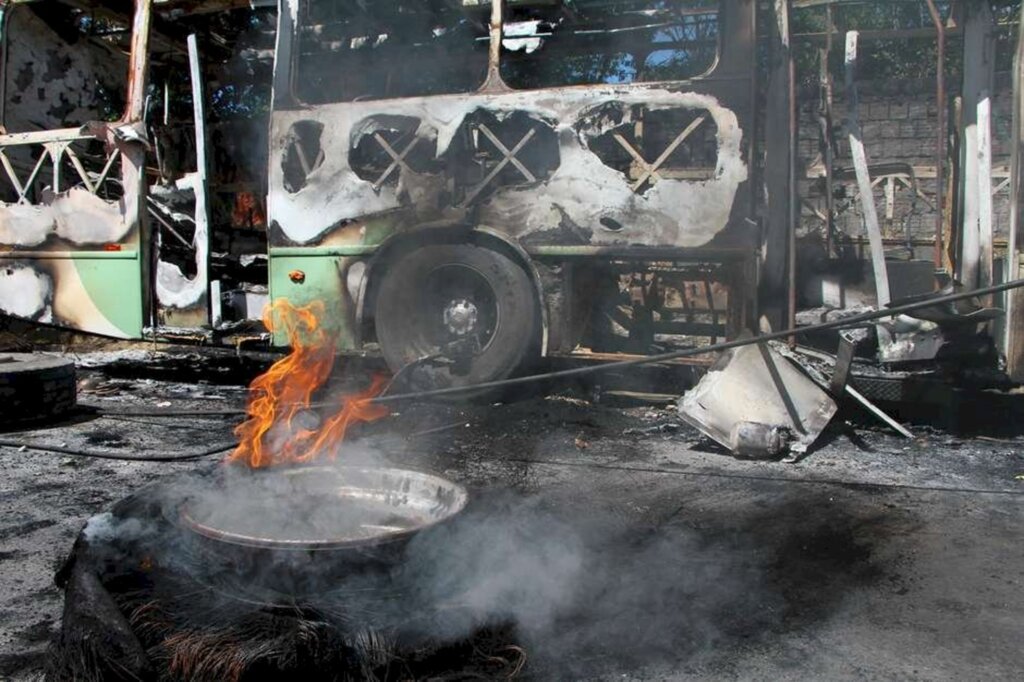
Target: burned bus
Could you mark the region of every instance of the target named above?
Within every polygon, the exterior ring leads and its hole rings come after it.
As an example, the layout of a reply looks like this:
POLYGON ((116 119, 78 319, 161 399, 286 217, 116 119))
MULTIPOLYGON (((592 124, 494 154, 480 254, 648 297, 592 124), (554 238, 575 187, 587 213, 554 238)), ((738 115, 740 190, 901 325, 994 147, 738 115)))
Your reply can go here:
MULTIPOLYGON (((382 356, 393 372, 416 362, 419 385, 464 385, 508 377, 532 357, 618 358, 733 337, 753 320, 762 239, 755 176, 757 97, 756 3, 751 0, 442 0, 384 2, 285 0, 265 11, 276 24, 270 47, 245 51, 262 54, 270 96, 248 134, 219 133, 227 148, 259 158, 256 170, 224 179, 223 146, 211 139, 210 105, 231 85, 209 75, 209 25, 201 2, 137 0, 132 11, 118 15, 114 2, 103 25, 120 31, 126 59, 122 109, 110 120, 53 129, 5 129, 0 144, 5 192, 0 209, 0 312, 32 320, 120 338, 232 338, 259 333, 260 307, 282 298, 297 306, 318 302, 340 352, 382 356), (238 246, 231 220, 247 204, 251 239, 238 246)), ((65 7, 79 32, 99 22, 78 4, 53 1, 5 9, 4 40, 17 40, 10 23, 38 6, 65 7)), ((28 95, 11 86, 23 77, 7 59, 5 100, 28 95)), ((249 8, 249 1, 207 4, 249 8)), ((254 23, 230 35, 237 41, 254 23)))

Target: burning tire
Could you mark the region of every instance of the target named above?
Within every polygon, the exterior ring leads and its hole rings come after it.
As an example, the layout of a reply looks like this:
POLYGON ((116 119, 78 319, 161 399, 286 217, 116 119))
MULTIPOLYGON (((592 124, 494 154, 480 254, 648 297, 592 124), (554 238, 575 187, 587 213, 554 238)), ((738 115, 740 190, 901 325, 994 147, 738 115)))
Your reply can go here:
POLYGON ((384 357, 392 371, 398 372, 412 363, 422 361, 410 374, 410 382, 418 389, 468 386, 507 378, 523 364, 537 340, 539 311, 533 287, 527 273, 512 259, 496 251, 469 244, 441 244, 426 246, 404 254, 388 266, 377 296, 375 310, 376 333, 384 357))
POLYGON ((76 404, 76 376, 74 363, 60 358, 22 354, 0 354, 0 403, 3 407, 4 423, 14 423, 58 418, 72 410, 76 404))

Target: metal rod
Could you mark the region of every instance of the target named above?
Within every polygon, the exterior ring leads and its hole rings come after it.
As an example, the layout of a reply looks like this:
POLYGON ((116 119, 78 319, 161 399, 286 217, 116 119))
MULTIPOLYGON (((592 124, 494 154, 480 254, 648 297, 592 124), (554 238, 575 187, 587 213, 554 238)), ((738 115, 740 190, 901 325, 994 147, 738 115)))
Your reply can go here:
POLYGON ((892 428, 905 438, 913 440, 915 435, 883 411, 850 385, 846 385, 845 392, 853 398, 862 406, 870 412, 877 418, 892 428))
POLYGON ((8 27, 10 22, 10 15, 14 8, 13 6, 3 2, 0 6, 0 128, 6 133, 7 87, 7 72, 9 49, 8 27))
POLYGON ((936 143, 936 224, 934 258, 936 269, 942 269, 943 265, 944 216, 943 212, 945 184, 944 171, 946 152, 946 103, 945 68, 946 34, 945 27, 934 0, 926 0, 937 35, 936 94, 938 129, 936 143))
MULTIPOLYGON (((787 72, 788 125, 789 129, 788 172, 788 217, 789 229, 787 250, 788 254, 788 323, 791 329, 796 327, 797 304, 797 232, 800 215, 796 174, 798 135, 798 121, 796 95, 796 73, 795 60, 791 38, 791 21, 790 2, 784 4, 786 15, 785 25, 786 31, 784 38, 786 46, 787 72)), ((796 340, 794 336, 789 342, 791 346, 795 346, 796 340)))
POLYGON ((455 395, 491 389, 527 384, 540 381, 569 378, 674 360, 766 342, 786 339, 790 337, 859 326, 865 323, 892 317, 928 307, 978 297, 990 295, 1024 287, 1024 279, 1017 279, 1006 283, 959 293, 937 296, 924 300, 864 313, 840 320, 780 331, 697 348, 693 348, 601 365, 585 367, 464 386, 459 386, 414 393, 380 396, 369 401, 375 403, 389 403, 455 395))

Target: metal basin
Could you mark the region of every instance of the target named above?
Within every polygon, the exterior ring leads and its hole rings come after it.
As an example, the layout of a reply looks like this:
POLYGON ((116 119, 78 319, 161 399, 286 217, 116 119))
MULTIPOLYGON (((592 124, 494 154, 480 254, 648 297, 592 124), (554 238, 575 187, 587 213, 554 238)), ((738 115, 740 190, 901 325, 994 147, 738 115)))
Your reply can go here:
POLYGON ((400 558, 402 549, 412 537, 457 515, 466 505, 469 497, 462 486, 432 474, 389 468, 311 466, 269 471, 229 472, 188 492, 176 507, 176 521, 192 551, 194 569, 210 580, 263 588, 290 595, 332 590, 347 576, 388 568, 400 558))

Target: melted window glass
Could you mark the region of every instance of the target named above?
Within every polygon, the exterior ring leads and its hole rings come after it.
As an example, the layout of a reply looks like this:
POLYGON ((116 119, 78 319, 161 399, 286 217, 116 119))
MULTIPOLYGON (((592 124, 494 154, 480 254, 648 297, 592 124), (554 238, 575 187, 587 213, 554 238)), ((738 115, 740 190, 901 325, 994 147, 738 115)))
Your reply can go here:
POLYGON ((301 8, 297 59, 293 87, 299 100, 313 104, 474 92, 484 83, 487 72, 490 6, 458 3, 445 0, 414 0, 391 2, 304 0, 301 8))
POLYGON ((551 0, 531 2, 526 0, 506 5, 501 61, 501 76, 510 87, 522 89, 594 84, 623 84, 637 82, 684 80, 706 73, 714 64, 718 54, 719 28, 718 20, 719 0, 551 0))

